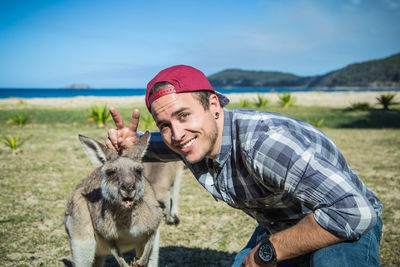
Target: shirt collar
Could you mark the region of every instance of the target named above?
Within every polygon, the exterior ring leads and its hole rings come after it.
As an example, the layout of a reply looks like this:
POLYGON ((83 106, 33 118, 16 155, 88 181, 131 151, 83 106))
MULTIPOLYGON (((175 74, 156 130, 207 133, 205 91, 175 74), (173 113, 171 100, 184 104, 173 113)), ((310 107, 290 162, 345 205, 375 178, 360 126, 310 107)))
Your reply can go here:
POLYGON ((227 109, 223 108, 224 114, 224 123, 223 132, 220 149, 214 161, 214 164, 217 164, 220 168, 224 165, 226 161, 229 157, 231 153, 232 145, 232 119, 233 115, 231 111, 227 109))

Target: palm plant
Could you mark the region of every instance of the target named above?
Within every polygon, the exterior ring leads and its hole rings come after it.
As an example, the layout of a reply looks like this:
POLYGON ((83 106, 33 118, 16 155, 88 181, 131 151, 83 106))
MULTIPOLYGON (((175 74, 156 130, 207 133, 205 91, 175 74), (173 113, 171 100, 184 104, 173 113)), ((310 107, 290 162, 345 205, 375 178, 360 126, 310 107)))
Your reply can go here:
POLYGON ((32 122, 32 117, 31 115, 17 114, 11 118, 7 120, 7 122, 8 124, 17 125, 21 127, 30 122, 32 122))
POLYGON ((369 103, 365 102, 354 102, 356 103, 351 103, 350 110, 358 110, 365 111, 369 109, 370 107, 369 103))
POLYGON ((105 106, 92 106, 90 112, 89 110, 89 115, 88 119, 93 121, 97 124, 99 128, 102 128, 110 118, 110 114, 111 115, 107 106, 108 105, 103 105, 105 106))
POLYGON ((255 103, 256 107, 261 108, 266 106, 269 102, 269 100, 267 98, 260 94, 259 95, 258 93, 257 98, 255 103))
POLYGON ((323 117, 322 119, 316 120, 307 120, 307 122, 317 128, 321 128, 323 123, 325 119, 323 117))
POLYGON ((20 134, 19 134, 14 138, 12 134, 7 135, 9 136, 4 136, 4 138, 0 138, 0 142, 4 143, 5 145, 9 147, 14 155, 17 154, 17 149, 23 145, 32 135, 31 135, 24 139, 20 139, 20 134))
POLYGON ((148 114, 144 115, 143 114, 140 118, 140 124, 142 127, 144 131, 148 130, 153 127, 155 126, 155 121, 153 119, 152 115, 148 114))
POLYGON ((395 99, 396 94, 392 94, 388 93, 389 94, 383 94, 376 98, 381 105, 382 105, 384 110, 388 110, 390 105, 393 105, 398 103, 394 102, 394 97, 395 99))
POLYGON ((279 101, 280 105, 284 108, 291 106, 295 103, 295 97, 294 97, 289 93, 281 93, 283 94, 278 94, 279 101))
POLYGON ((25 100, 21 99, 19 99, 18 102, 19 105, 27 105, 27 102, 25 100))
POLYGON ((240 101, 240 107, 245 108, 249 107, 250 103, 248 99, 243 99, 241 100, 240 101))

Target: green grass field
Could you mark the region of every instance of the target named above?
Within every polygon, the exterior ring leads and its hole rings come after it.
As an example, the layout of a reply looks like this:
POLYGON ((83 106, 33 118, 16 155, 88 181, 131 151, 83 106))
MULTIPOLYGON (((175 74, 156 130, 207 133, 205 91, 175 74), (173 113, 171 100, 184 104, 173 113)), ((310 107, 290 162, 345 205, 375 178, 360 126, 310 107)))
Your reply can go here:
MULTIPOLYGON (((80 180, 90 173, 94 168, 81 147, 77 137, 79 133, 104 141, 108 128, 113 127, 110 121, 105 128, 99 129, 87 119, 87 108, 65 109, 51 109, 21 108, 10 106, 0 109, 0 136, 11 134, 15 136, 20 133, 22 137, 33 135, 21 148, 18 154, 13 155, 4 144, 0 144, 0 266, 64 266, 61 260, 70 257, 68 239, 63 226, 65 201, 80 180), (6 125, 7 119, 21 113, 32 115, 33 122, 23 127, 6 125)), ((400 266, 400 109, 398 105, 392 110, 386 111, 375 109, 367 111, 349 111, 345 109, 295 106, 283 109, 278 106, 270 105, 263 109, 284 114, 312 122, 324 119, 322 129, 337 145, 351 166, 382 201, 384 206, 383 215, 384 228, 381 244, 381 257, 383 266, 400 266)), ((222 202, 216 202, 197 182, 187 171, 182 183, 180 199, 180 215, 181 223, 178 227, 162 224, 161 235, 160 266, 229 266, 237 252, 244 246, 256 225, 255 221, 240 211, 232 209, 222 202)), ((131 108, 118 109, 127 121, 131 115, 131 108)), ((109 266, 117 266, 115 260, 109 259, 109 266)), ((237 103, 229 107, 238 107, 237 103)))

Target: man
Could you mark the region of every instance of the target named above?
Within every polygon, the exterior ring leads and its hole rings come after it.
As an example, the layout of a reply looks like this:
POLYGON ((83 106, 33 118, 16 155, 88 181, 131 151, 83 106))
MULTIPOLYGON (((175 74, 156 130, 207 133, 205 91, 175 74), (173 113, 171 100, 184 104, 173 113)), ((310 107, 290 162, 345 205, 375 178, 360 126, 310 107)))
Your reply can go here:
MULTIPOLYGON (((304 122, 277 114, 257 111, 231 110, 222 107, 230 101, 214 90, 202 72, 189 66, 179 65, 164 69, 148 83, 145 97, 146 103, 161 133, 153 133, 149 150, 146 156, 149 160, 171 160, 182 159, 200 183, 216 198, 224 201, 231 206, 240 209, 257 220, 259 224, 247 245, 236 257, 233 266, 379 266, 379 245, 382 223, 380 219, 382 205, 376 197, 362 182, 347 164, 344 158, 332 141, 319 130, 304 122)), ((116 150, 133 145, 136 141, 136 131, 140 113, 135 109, 130 127, 125 128, 122 120, 116 109, 110 108, 117 129, 108 130, 107 146, 116 150)))

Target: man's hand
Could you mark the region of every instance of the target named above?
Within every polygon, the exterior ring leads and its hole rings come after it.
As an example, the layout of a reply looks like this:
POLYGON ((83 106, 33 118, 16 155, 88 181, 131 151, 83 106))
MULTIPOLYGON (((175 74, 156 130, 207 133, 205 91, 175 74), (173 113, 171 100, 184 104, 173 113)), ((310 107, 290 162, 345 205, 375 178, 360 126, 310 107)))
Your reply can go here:
POLYGON ((111 149, 118 151, 123 148, 128 148, 133 146, 138 140, 136 132, 138 127, 140 114, 139 110, 135 109, 132 115, 132 119, 130 123, 129 128, 125 127, 124 123, 122 118, 116 109, 110 106, 110 112, 113 119, 115 123, 117 129, 110 129, 108 132, 108 136, 106 140, 106 145, 111 149))
MULTIPOLYGON (((316 221, 312 213, 303 218, 295 225, 287 229, 272 234, 269 238, 275 249, 278 261, 281 261, 293 258, 343 241, 345 241, 345 239, 334 235, 319 225, 316 221)), ((255 248, 252 249, 243 262, 242 266, 271 266, 269 265, 260 265, 259 261, 261 261, 258 256, 258 249, 260 245, 259 243, 255 248)))
POLYGON ((241 267, 276 267, 276 265, 272 265, 266 264, 263 262, 261 260, 258 256, 258 250, 261 244, 262 243, 260 243, 256 245, 245 258, 242 264, 241 263, 241 267))

